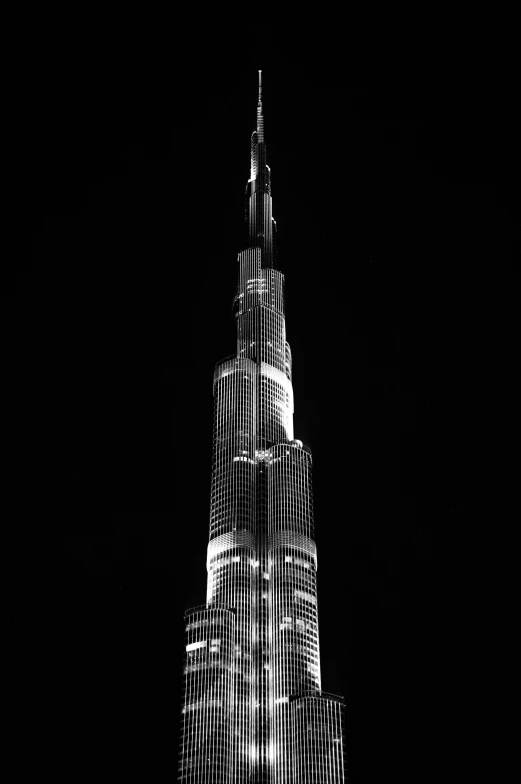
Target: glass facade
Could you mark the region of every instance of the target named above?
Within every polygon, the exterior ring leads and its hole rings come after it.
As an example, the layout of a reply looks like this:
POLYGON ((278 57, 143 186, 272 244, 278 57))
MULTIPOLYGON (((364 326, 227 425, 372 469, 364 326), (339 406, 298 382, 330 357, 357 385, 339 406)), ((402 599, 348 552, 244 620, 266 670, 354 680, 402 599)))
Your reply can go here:
POLYGON ((311 452, 293 434, 293 400, 291 351, 287 342, 284 309, 284 275, 274 267, 274 222, 272 217, 271 174, 266 161, 260 71, 256 130, 252 136, 247 216, 250 246, 238 255, 238 287, 233 306, 237 329, 237 353, 216 364, 213 384, 214 414, 207 594, 206 605, 187 612, 182 719, 178 781, 194 784, 242 784, 248 782, 263 784, 338 784, 347 780, 344 749, 344 700, 321 691, 317 595, 317 556, 314 535, 311 452))

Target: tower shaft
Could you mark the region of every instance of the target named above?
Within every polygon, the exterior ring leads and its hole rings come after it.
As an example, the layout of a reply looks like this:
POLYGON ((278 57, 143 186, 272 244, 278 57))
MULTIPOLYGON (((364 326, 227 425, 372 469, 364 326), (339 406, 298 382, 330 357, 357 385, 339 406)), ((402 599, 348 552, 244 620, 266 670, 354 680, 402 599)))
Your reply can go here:
POLYGON ((186 613, 186 647, 179 780, 192 784, 212 783, 336 784, 345 780, 343 741, 343 699, 321 692, 317 596, 317 555, 315 546, 310 449, 294 438, 291 352, 286 337, 283 274, 275 268, 270 170, 266 162, 260 71, 256 129, 251 140, 251 173, 248 186, 249 247, 238 254, 238 286, 233 308, 237 327, 237 353, 216 364, 214 376, 214 412, 210 526, 207 560, 208 578, 206 604, 186 613))

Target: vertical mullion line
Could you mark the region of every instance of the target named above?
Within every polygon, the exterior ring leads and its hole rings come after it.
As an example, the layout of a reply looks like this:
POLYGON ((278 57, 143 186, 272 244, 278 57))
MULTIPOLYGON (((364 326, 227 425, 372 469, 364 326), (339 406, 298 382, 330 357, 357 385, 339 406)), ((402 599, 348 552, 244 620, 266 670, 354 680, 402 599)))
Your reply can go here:
MULTIPOLYGON (((181 762, 178 771, 179 775, 178 778, 183 781, 185 780, 186 763, 185 754, 186 723, 187 693, 187 675, 188 677, 187 662, 182 669, 186 670, 183 674, 183 682, 182 703, 183 705, 180 722, 181 726, 180 741, 180 753, 179 758, 181 762)), ((185 645, 184 659, 186 659, 187 632, 186 629, 186 619, 184 623, 183 637, 185 645)))
MULTIPOLYGON (((242 358, 248 355, 246 343, 247 335, 247 329, 248 287, 247 283, 248 275, 248 251, 240 256, 239 294, 243 294, 240 310, 241 314, 237 320, 237 366, 240 373, 243 369, 243 362, 242 358), (241 350, 241 339, 243 345, 241 350)), ((237 649, 234 654, 236 665, 236 671, 234 687, 235 699, 236 734, 234 741, 234 772, 236 777, 240 769, 244 742, 244 710, 242 662, 238 660, 237 649)), ((238 586, 235 584, 235 591, 233 596, 237 609, 235 639, 235 644, 241 653, 243 649, 244 625, 243 615, 237 601, 238 586)))
POLYGON ((211 655, 212 644, 211 642, 214 631, 214 624, 209 622, 208 628, 209 634, 207 648, 207 659, 208 663, 207 674, 207 679, 208 685, 205 691, 206 697, 206 711, 208 732, 210 739, 210 753, 209 755, 210 765, 208 769, 208 776, 210 781, 213 784, 215 764, 218 747, 218 737, 216 732, 212 732, 213 726, 212 703, 214 695, 214 687, 212 675, 213 671, 211 655))
POLYGON ((339 781, 343 784, 344 780, 344 744, 343 721, 344 704, 340 704, 338 712, 337 723, 337 736, 339 739, 339 743, 337 743, 337 766, 339 770, 339 781))
MULTIPOLYGON (((230 360, 232 367, 230 372, 226 398, 227 426, 226 450, 223 462, 223 479, 225 483, 227 500, 226 509, 226 530, 229 548, 227 553, 226 578, 224 589, 224 599, 229 607, 232 602, 233 560, 234 552, 233 548, 234 540, 232 519, 234 507, 233 502, 233 465, 232 461, 233 447, 235 436, 234 429, 233 408, 234 384, 236 379, 237 365, 236 361, 230 360)), ((235 684, 234 661, 230 658, 232 669, 229 681, 229 694, 232 705, 227 708, 233 728, 235 724, 235 710, 233 697, 235 690, 235 684), (231 709, 233 705, 233 714, 231 709)), ((230 634, 231 639, 235 639, 235 624, 230 634)))
MULTIPOLYGON (((191 717, 189 725, 191 753, 190 754, 190 779, 193 780, 194 774, 194 769, 197 769, 199 762, 197 752, 196 740, 198 735, 199 709, 198 703, 199 697, 197 679, 197 675, 191 666, 190 671, 190 691, 192 707, 191 713, 191 717)), ((198 634, 195 630, 201 628, 197 625, 188 637, 189 641, 195 641, 198 634)), ((194 621, 197 621, 198 613, 194 615, 194 621)))
MULTIPOLYGON (((223 498, 222 509, 222 519, 225 524, 221 529, 229 538, 231 508, 229 487, 228 466, 230 441, 232 437, 231 430, 232 425, 230 411, 230 398, 233 379, 233 372, 229 372, 224 383, 222 413, 222 435, 220 455, 220 464, 219 481, 223 498)), ((225 555, 222 574, 224 600, 229 602, 229 588, 231 572, 230 563, 230 553, 225 550, 225 555)), ((230 698, 233 685, 230 679, 228 691, 228 700, 230 698)), ((230 715, 230 705, 228 701, 227 714, 230 715)))
POLYGON ((201 701, 202 681, 203 675, 202 670, 196 671, 197 675, 194 679, 194 684, 197 695, 196 705, 197 704, 194 724, 195 728, 194 738, 196 751, 195 760, 194 760, 198 774, 201 768, 201 756, 202 734, 201 726, 202 716, 202 706, 201 701))
POLYGON ((326 727, 326 733, 323 737, 329 741, 327 751, 327 755, 326 753, 325 740, 323 741, 324 753, 323 753, 331 781, 334 781, 338 778, 335 772, 334 756, 331 752, 333 752, 331 740, 334 744, 334 729, 335 725, 333 712, 334 704, 328 700, 326 714, 327 718, 326 727))
MULTIPOLYGON (((194 680, 195 689, 197 694, 197 705, 195 719, 195 743, 196 753, 194 762, 196 763, 196 768, 199 774, 202 762, 201 757, 201 748, 203 740, 201 725, 203 713, 201 699, 203 674, 202 669, 195 670, 194 675, 197 674, 194 680)), ((193 667, 197 667, 196 663, 193 667)))
MULTIPOLYGON (((238 544, 238 519, 240 512, 240 461, 235 464, 234 457, 240 456, 241 426, 241 383, 242 361, 239 357, 235 363, 233 395, 231 402, 233 414, 233 444, 229 458, 230 479, 233 487, 234 505, 234 517, 232 529, 232 553, 229 601, 234 603, 237 615, 239 613, 238 598, 240 574, 240 560, 238 564, 234 559, 240 556, 238 544)), ((238 686, 238 678, 234 672, 234 692, 238 686)), ((238 635, 236 630, 234 635, 236 643, 238 635)))
MULTIPOLYGON (((186 736, 187 692, 187 688, 188 672, 187 663, 185 663, 183 677, 183 697, 182 701, 183 705, 183 711, 181 715, 181 726, 180 749, 181 749, 180 758, 182 767, 179 771, 179 778, 184 781, 185 780, 186 762, 186 736)), ((187 640, 186 621, 185 619, 183 638, 185 642, 185 649, 184 658, 187 658, 186 650, 187 640)))
POLYGON ((303 726, 305 705, 304 701, 295 702, 295 708, 300 708, 297 713, 296 730, 296 743, 295 745, 298 756, 299 780, 301 780, 305 783, 303 772, 303 726))
MULTIPOLYGON (((196 703, 194 725, 194 741, 196 751, 194 755, 194 764, 196 775, 199 775, 201 764, 201 757, 200 750, 202 743, 202 732, 201 728, 202 714, 201 694, 203 674, 201 668, 197 668, 197 664, 194 664, 194 691, 196 695, 196 703)), ((202 631, 204 636, 203 622, 198 628, 198 634, 194 634, 194 637, 200 637, 202 631)), ((202 617, 202 613, 198 611, 197 618, 202 617)), ((198 640, 196 638, 194 642, 198 640)))
POLYGON ((339 782, 344 782, 343 748, 344 739, 342 721, 342 716, 344 708, 343 704, 339 704, 337 712, 336 731, 336 735, 339 739, 339 743, 336 744, 337 750, 336 756, 337 758, 337 768, 339 772, 338 779, 339 777, 339 782))
MULTIPOLYGON (((188 735, 188 745, 189 755, 187 771, 187 777, 191 783, 193 769, 195 745, 194 742, 194 710, 192 706, 196 701, 193 679, 193 673, 191 669, 189 671, 188 654, 186 651, 187 681, 189 697, 191 709, 189 714, 190 718, 185 725, 187 727, 188 735)), ((192 632, 187 632, 186 639, 187 644, 191 642, 192 632)), ((184 705, 188 708, 188 700, 184 705)), ((187 715, 185 711, 185 717, 187 715)))
POLYGON ((333 732, 334 728, 333 703, 328 699, 326 703, 325 718, 326 719, 323 726, 322 741, 322 751, 323 767, 327 770, 329 779, 334 782, 336 778, 334 767, 334 762, 332 750, 334 736, 333 732))
MULTIPOLYGON (((276 730, 274 734, 274 768, 279 779, 284 777, 282 770, 282 763, 283 757, 280 731, 282 703, 276 701, 281 699, 281 665, 280 656, 281 652, 280 627, 280 554, 278 548, 272 548, 271 555, 272 564, 271 573, 271 579, 277 578, 272 587, 274 598, 275 609, 272 626, 272 634, 275 647, 274 668, 273 718, 276 730)), ((272 510, 271 529, 270 533, 272 542, 276 541, 274 534, 276 530, 276 514, 277 508, 275 497, 278 463, 275 459, 278 455, 278 451, 274 449, 271 476, 271 498, 272 510)))
MULTIPOLYGON (((203 692, 204 713, 205 751, 210 761, 212 760, 213 743, 213 739, 210 734, 210 721, 208 699, 210 683, 210 669, 211 665, 210 660, 211 634, 210 619, 208 609, 206 612, 207 623, 206 630, 205 667, 204 674, 205 680, 203 692)), ((210 772, 210 767, 205 764, 205 782, 209 782, 210 772)))
POLYGON ((316 726, 317 710, 316 702, 306 698, 306 703, 308 707, 308 743, 311 748, 313 779, 316 779, 317 769, 317 753, 316 734, 314 730, 316 726))
POLYGON ((340 721, 341 704, 336 704, 335 709, 334 738, 339 738, 340 742, 338 744, 336 741, 334 745, 335 753, 334 757, 336 777, 340 783, 343 775, 341 761, 339 753, 342 747, 342 737, 340 721))
POLYGON ((208 769, 206 765, 206 757, 209 753, 209 739, 208 735, 209 731, 209 725, 207 713, 207 701, 206 697, 208 692, 208 673, 209 665, 208 656, 209 628, 208 615, 206 615, 207 619, 206 632, 206 646, 204 649, 205 660, 204 658, 204 682, 202 692, 202 708, 201 712, 202 718, 202 726, 204 733, 204 748, 205 752, 204 769, 204 781, 207 782, 208 778, 208 769))

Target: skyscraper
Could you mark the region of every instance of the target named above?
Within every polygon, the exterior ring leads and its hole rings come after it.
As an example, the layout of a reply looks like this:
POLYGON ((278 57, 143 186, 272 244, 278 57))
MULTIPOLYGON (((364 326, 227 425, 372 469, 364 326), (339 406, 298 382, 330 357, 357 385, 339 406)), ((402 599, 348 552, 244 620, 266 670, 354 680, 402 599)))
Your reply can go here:
POLYGON ((213 383, 214 405, 213 453, 209 542, 207 553, 208 578, 206 604, 185 612, 184 701, 181 720, 179 780, 193 784, 247 784, 335 784, 346 781, 344 741, 344 699, 321 691, 317 595, 317 554, 315 545, 310 450, 293 436, 292 356, 286 337, 284 310, 284 275, 276 269, 275 222, 272 216, 271 175, 266 159, 260 70, 257 125, 251 140, 251 172, 246 194, 249 247, 238 254, 238 288, 234 303, 237 337, 237 353, 216 364, 213 383))

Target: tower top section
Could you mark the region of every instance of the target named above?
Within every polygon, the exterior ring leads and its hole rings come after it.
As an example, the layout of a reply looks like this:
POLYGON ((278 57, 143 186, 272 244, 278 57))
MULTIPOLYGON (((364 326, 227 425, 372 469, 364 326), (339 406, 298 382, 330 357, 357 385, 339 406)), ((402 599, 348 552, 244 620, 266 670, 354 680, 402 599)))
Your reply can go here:
POLYGON ((274 241, 275 223, 272 216, 271 185, 271 173, 266 158, 266 146, 264 140, 264 124, 262 100, 262 71, 258 69, 258 95, 256 127, 251 136, 251 171, 247 189, 246 219, 249 225, 249 248, 261 248, 262 258, 261 267, 273 267, 276 260, 276 249, 274 241))
POLYGON ((260 143, 264 142, 264 125, 262 103, 262 70, 259 70, 258 73, 259 80, 258 93, 257 116, 257 136, 260 143))

